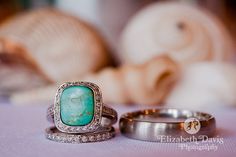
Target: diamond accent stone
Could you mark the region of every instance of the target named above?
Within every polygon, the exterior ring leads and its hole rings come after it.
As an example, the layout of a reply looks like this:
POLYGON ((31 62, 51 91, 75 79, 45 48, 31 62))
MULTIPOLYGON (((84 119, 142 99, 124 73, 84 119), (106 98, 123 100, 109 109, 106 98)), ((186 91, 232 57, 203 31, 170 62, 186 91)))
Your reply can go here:
POLYGON ((82 136, 82 142, 87 142, 88 140, 87 136, 82 136))

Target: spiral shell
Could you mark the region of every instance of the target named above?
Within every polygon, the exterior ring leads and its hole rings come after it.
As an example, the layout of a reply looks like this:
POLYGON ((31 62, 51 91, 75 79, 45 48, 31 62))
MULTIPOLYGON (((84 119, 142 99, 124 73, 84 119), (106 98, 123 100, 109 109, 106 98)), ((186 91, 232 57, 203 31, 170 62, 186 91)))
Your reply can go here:
POLYGON ((93 28, 81 20, 54 9, 47 8, 21 14, 8 20, 0 28, 0 90, 10 91, 21 90, 30 87, 42 86, 48 83, 68 81, 76 78, 84 74, 96 71, 107 65, 109 63, 109 59, 106 47, 102 39, 93 28), (34 85, 37 78, 40 78, 38 85, 34 85))
POLYGON ((164 53, 170 55, 175 60, 183 64, 186 64, 203 60, 210 60, 221 61, 231 59, 234 49, 231 38, 226 29, 218 19, 208 12, 195 7, 180 3, 172 2, 163 3, 159 2, 149 6, 140 11, 128 24, 122 34, 121 39, 121 47, 120 51, 122 61, 137 64, 145 62, 153 57, 164 53))
POLYGON ((164 100, 171 90, 174 84, 177 80, 179 76, 178 74, 179 70, 177 64, 172 60, 168 57, 164 56, 160 56, 146 62, 146 63, 139 65, 124 65, 117 69, 111 68, 107 68, 103 70, 96 74, 89 75, 83 78, 82 80, 93 82, 99 85, 103 93, 105 103, 120 104, 137 104, 152 105, 156 105, 160 104, 164 100))

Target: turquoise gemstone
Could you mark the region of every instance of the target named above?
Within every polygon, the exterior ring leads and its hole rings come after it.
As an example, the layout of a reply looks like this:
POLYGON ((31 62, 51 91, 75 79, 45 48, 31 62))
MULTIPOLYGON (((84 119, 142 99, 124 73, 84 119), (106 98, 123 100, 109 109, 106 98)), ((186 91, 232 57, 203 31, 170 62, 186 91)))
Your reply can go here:
POLYGON ((83 126, 88 124, 92 121, 94 114, 94 95, 93 90, 85 86, 72 86, 65 89, 64 89, 61 95, 60 102, 60 113, 62 122, 67 125, 72 126, 83 126))

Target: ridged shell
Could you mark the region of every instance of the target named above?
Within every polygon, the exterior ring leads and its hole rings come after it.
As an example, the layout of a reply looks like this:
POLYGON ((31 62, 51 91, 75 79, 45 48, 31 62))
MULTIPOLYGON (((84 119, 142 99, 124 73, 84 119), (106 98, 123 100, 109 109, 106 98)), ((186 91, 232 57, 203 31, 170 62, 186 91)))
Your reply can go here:
MULTIPOLYGON (((0 28, 0 90, 11 91, 25 89, 29 87, 35 87, 35 78, 40 78, 41 82, 49 83, 50 82, 60 82, 75 79, 84 74, 96 71, 108 64, 109 60, 106 47, 102 39, 92 27, 79 19, 54 9, 47 8, 21 14, 8 20, 0 28), (20 61, 15 61, 15 58, 19 58, 20 61), (31 75, 28 74, 29 70, 27 69, 31 69, 30 71, 31 75), (18 67, 24 65, 20 70, 18 67), (34 75, 36 77, 29 78, 34 75), (22 51, 19 53, 19 49, 22 51), (22 81, 21 77, 24 78, 22 81), (6 68, 8 72, 6 73, 6 68), (5 79, 3 80, 3 75, 5 79), (17 77, 20 79, 15 79, 17 77)), ((39 83, 37 86, 43 85, 45 83, 39 83)))

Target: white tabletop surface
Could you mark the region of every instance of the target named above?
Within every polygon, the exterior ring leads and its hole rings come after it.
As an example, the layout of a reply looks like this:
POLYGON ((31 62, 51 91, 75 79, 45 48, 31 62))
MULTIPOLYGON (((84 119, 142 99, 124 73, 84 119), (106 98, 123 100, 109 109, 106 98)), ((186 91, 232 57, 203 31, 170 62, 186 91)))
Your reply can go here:
MULTIPOLYGON (((223 144, 216 143, 205 143, 201 142, 197 145, 213 144, 218 148, 215 151, 211 150, 191 150, 181 149, 180 143, 163 143, 145 142, 126 138, 119 133, 118 126, 116 124, 117 133, 116 137, 108 141, 94 143, 78 144, 69 144, 59 143, 45 139, 44 134, 44 129, 52 124, 46 122, 46 106, 17 106, 1 103, 0 106, 0 157, 36 157, 51 156, 60 157, 64 156, 69 157, 69 156, 92 157, 135 157, 152 156, 156 157, 165 156, 198 156, 217 156, 221 157, 236 156, 236 127, 235 123, 236 117, 236 108, 220 108, 203 110, 212 114, 216 117, 217 123, 217 137, 223 138, 223 144)), ((139 109, 141 107, 125 107, 121 105, 119 106, 114 106, 119 113, 119 115, 128 111, 139 109)), ((194 145, 194 143, 186 143, 190 146, 194 145)))

